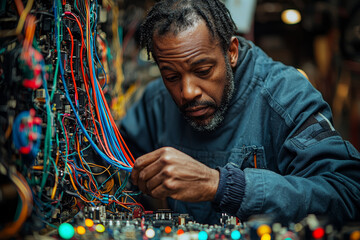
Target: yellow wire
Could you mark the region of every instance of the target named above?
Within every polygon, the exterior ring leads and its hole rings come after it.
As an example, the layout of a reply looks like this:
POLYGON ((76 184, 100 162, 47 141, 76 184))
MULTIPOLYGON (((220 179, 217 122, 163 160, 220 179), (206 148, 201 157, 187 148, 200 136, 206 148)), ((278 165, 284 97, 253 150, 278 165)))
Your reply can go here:
POLYGON ((22 176, 22 175, 18 173, 16 174, 12 174, 11 173, 10 178, 16 186, 20 197, 22 202, 22 208, 19 216, 17 220, 16 221, 6 225, 6 227, 0 231, 0 234, 1 238, 9 238, 15 235, 19 230, 25 221, 27 217, 31 212, 32 206, 32 196, 31 191, 26 181, 22 176))
POLYGON ((5 133, 5 139, 8 139, 10 136, 12 131, 13 123, 14 118, 11 116, 9 118, 9 124, 7 129, 5 133))
POLYGON ((85 197, 81 195, 76 186, 71 174, 71 168, 67 162, 67 168, 69 169, 69 173, 70 179, 75 191, 76 191, 80 198, 81 199, 86 202, 99 202, 96 200, 90 201, 85 198, 85 197))
MULTIPOLYGON (((19 21, 15 32, 17 36, 21 31, 22 29, 26 18, 31 9, 34 2, 34 0, 29 0, 27 3, 27 4, 23 12, 21 13, 19 21)), ((14 1, 18 1, 20 0, 16 0, 14 1)))
POLYGON ((54 200, 58 184, 58 176, 59 175, 55 174, 55 183, 52 191, 51 198, 53 200, 54 200))
POLYGON ((92 172, 93 175, 100 175, 106 173, 104 172, 108 172, 110 176, 111 174, 109 170, 109 169, 111 166, 111 165, 107 168, 104 166, 99 165, 92 163, 88 163, 89 166, 93 167, 97 167, 105 169, 103 172, 98 173, 94 173, 92 172))
MULTIPOLYGON (((3 37, 7 37, 11 36, 18 35, 20 34, 25 22, 25 20, 31 9, 33 5, 34 1, 35 0, 28 0, 27 4, 25 8, 22 12, 16 28, 11 30, 4 30, 0 31, 0 35, 3 37)), ((14 0, 17 2, 22 1, 18 0, 14 0)))
MULTIPOLYGON (((132 197, 126 193, 125 193, 127 197, 129 197, 135 202, 133 203, 137 203, 137 201, 132 197)), ((126 202, 126 199, 125 200, 126 202)))

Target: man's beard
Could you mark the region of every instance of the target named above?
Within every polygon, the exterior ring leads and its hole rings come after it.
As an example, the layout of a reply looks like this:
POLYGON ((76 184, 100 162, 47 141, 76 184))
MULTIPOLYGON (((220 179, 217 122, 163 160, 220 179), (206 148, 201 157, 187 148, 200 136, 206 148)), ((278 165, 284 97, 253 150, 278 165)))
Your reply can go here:
POLYGON ((199 101, 195 100, 188 103, 181 107, 182 112, 184 113, 183 109, 200 105, 205 105, 211 107, 215 109, 215 112, 210 120, 206 125, 202 121, 205 119, 197 118, 197 119, 184 115, 184 117, 188 122, 195 130, 203 132, 206 131, 210 132, 216 129, 223 122, 225 114, 228 108, 229 104, 234 92, 234 77, 232 69, 229 60, 227 56, 225 56, 226 72, 226 84, 223 91, 223 94, 220 106, 217 106, 215 103, 207 101, 199 101))

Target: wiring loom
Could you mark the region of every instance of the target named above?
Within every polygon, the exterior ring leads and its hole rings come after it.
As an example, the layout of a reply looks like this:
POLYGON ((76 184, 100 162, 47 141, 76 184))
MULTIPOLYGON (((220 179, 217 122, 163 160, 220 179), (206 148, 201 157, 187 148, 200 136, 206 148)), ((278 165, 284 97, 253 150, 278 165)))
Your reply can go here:
MULTIPOLYGON (((100 7, 97 1, 89 0, 55 0, 51 3, 33 0, 26 1, 26 8, 21 0, 7 1, 7 7, 15 3, 18 16, 17 29, 2 29, 1 54, 3 61, 8 56, 15 59, 11 66, 12 72, 1 72, 1 84, 6 86, 0 109, 6 109, 2 126, 6 133, 1 139, 4 154, 0 159, 1 163, 8 168, 15 166, 17 171, 7 174, 17 187, 20 198, 18 204, 21 211, 14 217, 14 224, 0 225, 0 229, 10 236, 16 233, 28 216, 42 223, 42 228, 46 225, 56 228, 57 223, 64 221, 85 206, 107 205, 110 212, 127 211, 131 212, 134 207, 143 207, 132 197, 140 193, 127 192, 126 185, 134 163, 134 159, 114 121, 103 90, 108 84, 112 84, 105 70, 111 66, 100 50, 107 51, 111 48, 103 38, 98 38, 98 12, 100 7), (10 48, 10 43, 15 43, 16 47, 10 48), (4 149, 11 144, 11 150, 4 149), (100 43, 101 49, 96 45, 100 43)), ((116 58, 114 64, 120 63, 116 58)))

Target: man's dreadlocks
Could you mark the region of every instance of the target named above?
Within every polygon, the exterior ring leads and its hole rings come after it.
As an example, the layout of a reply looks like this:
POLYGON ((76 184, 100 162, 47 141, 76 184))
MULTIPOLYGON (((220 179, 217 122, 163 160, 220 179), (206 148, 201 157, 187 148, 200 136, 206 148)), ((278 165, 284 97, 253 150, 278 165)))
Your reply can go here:
POLYGON ((178 33, 193 25, 193 23, 201 18, 205 21, 210 32, 214 38, 220 42, 224 53, 227 51, 230 44, 231 37, 235 34, 236 26, 228 10, 223 3, 218 0, 162 0, 153 6, 153 7, 149 12, 141 27, 141 45, 147 49, 148 57, 150 57, 150 53, 153 54, 153 38, 154 32, 160 36, 170 32, 176 35, 178 33))

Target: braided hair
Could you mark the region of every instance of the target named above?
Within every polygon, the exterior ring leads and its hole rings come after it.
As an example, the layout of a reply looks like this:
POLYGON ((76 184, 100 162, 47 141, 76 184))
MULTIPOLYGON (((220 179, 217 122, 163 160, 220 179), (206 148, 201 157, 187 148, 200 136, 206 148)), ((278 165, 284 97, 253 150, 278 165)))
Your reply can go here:
POLYGON ((148 14, 141 26, 141 34, 140 39, 142 47, 146 47, 149 59, 151 53, 155 58, 153 50, 153 38, 154 34, 161 36, 169 32, 170 32, 176 35, 194 24, 198 20, 203 19, 213 37, 220 42, 220 43, 225 54, 230 44, 231 37, 235 34, 237 28, 228 10, 223 3, 218 0, 162 0, 154 5, 148 14))

